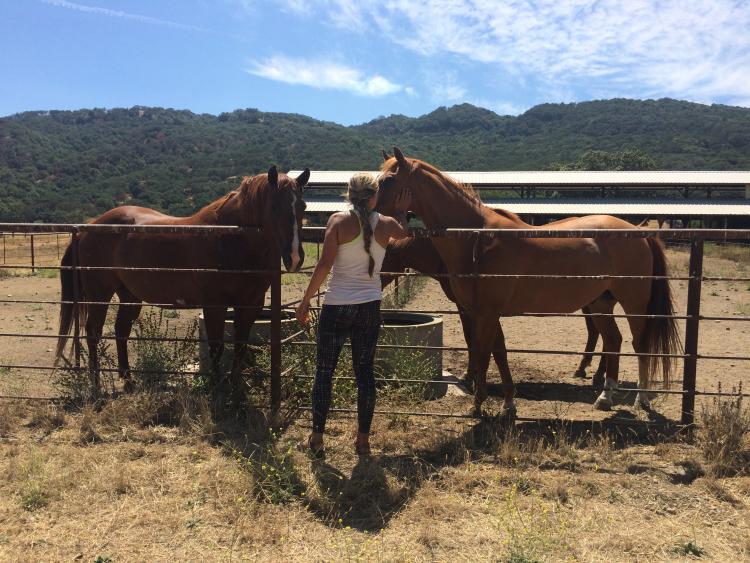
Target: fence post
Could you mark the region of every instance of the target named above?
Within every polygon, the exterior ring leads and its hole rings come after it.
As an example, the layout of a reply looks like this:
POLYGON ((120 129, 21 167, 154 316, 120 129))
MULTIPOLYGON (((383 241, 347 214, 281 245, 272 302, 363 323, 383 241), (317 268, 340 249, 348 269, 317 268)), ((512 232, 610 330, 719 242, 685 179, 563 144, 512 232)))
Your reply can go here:
POLYGON ((271 294, 271 329, 270 333, 271 341, 271 371, 270 375, 271 383, 271 408, 272 418, 275 420, 281 405, 281 274, 280 257, 275 263, 275 268, 272 273, 271 294))
POLYGON ((31 260, 31 264, 32 274, 35 273, 35 243, 34 245, 35 239, 34 234, 31 234, 30 238, 31 260))
POLYGON ((477 386, 476 375, 477 371, 476 366, 476 343, 477 341, 476 336, 478 332, 478 314, 479 309, 478 300, 478 284, 479 264, 481 248, 480 241, 480 231, 474 231, 473 235, 472 264, 472 289, 471 312, 472 316, 471 337, 471 341, 469 345, 469 359, 468 364, 469 372, 471 376, 475 395, 478 390, 477 386))
MULTIPOLYGON (((318 261, 319 263, 320 255, 320 240, 319 236, 316 240, 316 250, 317 248, 316 265, 318 261)), ((320 291, 319 289, 316 293, 316 306, 320 308, 320 291)))
POLYGON ((3 246, 3 264, 6 264, 6 235, 4 232, 2 236, 3 246))
POLYGON ((71 235, 71 250, 73 282, 73 311, 74 333, 74 339, 73 344, 76 370, 80 370, 81 366, 80 331, 78 310, 80 298, 80 294, 78 270, 78 244, 79 240, 78 235, 78 230, 74 229, 71 235))
POLYGON ((688 289, 687 314, 685 340, 683 382, 683 390, 681 422, 686 425, 693 424, 694 420, 698 344, 703 258, 704 242, 702 238, 693 238, 691 242, 688 289))

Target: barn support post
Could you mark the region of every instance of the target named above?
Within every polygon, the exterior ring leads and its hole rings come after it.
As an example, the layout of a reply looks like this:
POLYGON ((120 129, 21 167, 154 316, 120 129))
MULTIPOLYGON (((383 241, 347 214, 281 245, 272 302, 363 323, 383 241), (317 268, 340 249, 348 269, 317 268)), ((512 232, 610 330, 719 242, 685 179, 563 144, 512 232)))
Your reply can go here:
POLYGON ((35 235, 31 233, 30 238, 30 246, 31 260, 31 264, 32 274, 35 273, 35 235))
POLYGON ((686 425, 690 425, 694 423, 695 398, 698 349, 699 322, 703 266, 703 258, 704 242, 702 238, 694 237, 691 242, 688 289, 686 330, 685 335, 685 353, 683 377, 683 390, 681 422, 686 425))
POLYGON ((271 293, 271 329, 270 333, 271 359, 270 387, 271 401, 271 414, 275 425, 277 416, 280 410, 281 402, 281 270, 280 259, 275 262, 276 267, 272 270, 271 293))

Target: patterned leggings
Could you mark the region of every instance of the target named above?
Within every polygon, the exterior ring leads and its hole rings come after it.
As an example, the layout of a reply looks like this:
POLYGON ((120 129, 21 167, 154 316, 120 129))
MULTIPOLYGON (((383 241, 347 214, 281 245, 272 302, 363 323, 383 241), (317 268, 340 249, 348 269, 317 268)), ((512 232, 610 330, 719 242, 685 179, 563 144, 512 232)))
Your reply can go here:
POLYGON ((373 368, 375 349, 380 327, 380 300, 358 304, 348 305, 323 305, 319 319, 317 349, 317 368, 312 392, 313 432, 324 432, 325 424, 331 401, 333 375, 336 368, 340 353, 347 337, 351 336, 353 366, 358 389, 358 432, 369 433, 376 399, 376 392, 373 368))

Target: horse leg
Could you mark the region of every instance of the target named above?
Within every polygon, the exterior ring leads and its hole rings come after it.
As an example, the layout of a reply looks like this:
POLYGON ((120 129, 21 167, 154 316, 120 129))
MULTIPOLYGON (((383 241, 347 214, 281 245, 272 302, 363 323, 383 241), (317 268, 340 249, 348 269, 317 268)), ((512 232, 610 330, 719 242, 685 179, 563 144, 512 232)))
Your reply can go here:
POLYGON ((224 329, 227 312, 227 307, 205 307, 203 311, 210 356, 212 372, 212 376, 217 384, 224 378, 221 372, 220 360, 224 349, 224 329))
POLYGON ((236 399, 242 400, 243 396, 242 391, 242 371, 244 367, 244 361, 247 350, 247 344, 252 326, 259 314, 263 303, 261 302, 248 307, 236 307, 234 310, 234 353, 233 364, 231 374, 231 385, 236 399))
POLYGON ((486 374, 488 367, 491 354, 494 346, 497 333, 498 320, 497 316, 492 316, 482 315, 475 319, 475 330, 472 336, 473 359, 475 388, 474 408, 472 412, 473 416, 477 417, 481 416, 482 412, 481 408, 488 395, 486 380, 486 374))
POLYGON ((472 335, 471 333, 473 321, 469 314, 459 308, 459 315, 466 344, 469 351, 468 354, 468 363, 466 372, 461 382, 470 392, 474 392, 475 377, 473 363, 472 335))
MULTIPOLYGON (((590 366, 592 362, 592 351, 595 350, 599 335, 592 318, 587 316, 585 320, 587 331, 587 341, 585 347, 585 351, 580 362, 579 366, 574 374, 574 377, 582 378, 586 378, 586 368, 590 366)), ((581 309, 584 314, 591 314, 591 310, 587 305, 581 309)))
MULTIPOLYGON (((606 368, 606 377, 603 383, 604 389, 593 405, 595 409, 602 410, 610 410, 613 403, 613 396, 618 387, 619 361, 619 354, 621 347, 622 337, 614 318, 608 316, 594 318, 595 327, 600 332, 603 342, 603 351, 613 353, 605 356, 606 368)), ((589 306, 593 313, 611 314, 616 302, 611 296, 607 295, 598 299, 589 306)), ((601 382, 595 381, 595 386, 601 382)))
MULTIPOLYGON (((647 313, 649 301, 651 297, 651 286, 652 280, 638 280, 625 283, 614 289, 615 296, 622 306, 627 315, 643 315, 647 313)), ((628 316, 627 320, 632 334, 632 344, 636 353, 649 353, 648 347, 643 338, 648 320, 643 317, 634 317, 628 316)), ((650 362, 647 356, 638 356, 639 382, 638 387, 645 390, 650 387, 650 362)), ((652 394, 647 391, 639 391, 636 397, 636 406, 640 407, 647 411, 651 411, 650 400, 652 394)))
POLYGON ((100 370, 98 354, 98 345, 101 338, 108 308, 108 305, 88 305, 87 310, 87 315, 85 328, 86 332, 86 339, 88 350, 88 362, 89 370, 92 382, 92 390, 94 398, 98 396, 100 389, 100 370))
POLYGON ((118 359, 118 371, 120 378, 124 380, 124 389, 125 393, 134 391, 134 386, 131 375, 128 354, 128 341, 132 328, 134 322, 140 314, 142 307, 138 298, 123 287, 117 289, 117 294, 121 303, 139 303, 136 305, 119 305, 115 322, 116 343, 118 359))
POLYGON ((503 407, 504 414, 514 414, 516 410, 514 399, 516 391, 507 359, 507 351, 501 324, 498 320, 497 325, 497 331, 495 337, 492 353, 500 373, 503 385, 504 400, 503 407))

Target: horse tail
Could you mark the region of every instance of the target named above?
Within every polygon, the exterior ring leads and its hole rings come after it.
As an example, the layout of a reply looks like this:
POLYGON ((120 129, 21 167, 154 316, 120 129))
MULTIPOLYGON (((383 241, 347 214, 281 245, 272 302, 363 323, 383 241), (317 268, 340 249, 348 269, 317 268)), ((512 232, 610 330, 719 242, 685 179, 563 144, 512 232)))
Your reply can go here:
MULTIPOLYGON (((653 275, 660 279, 652 279, 650 299, 647 308, 646 314, 659 316, 647 318, 644 331, 641 337, 642 352, 654 354, 670 354, 679 353, 682 349, 682 345, 674 317, 674 305, 669 280, 663 278, 668 275, 668 267, 663 242, 657 238, 649 237, 647 241, 652 254, 653 268, 653 275)), ((650 380, 661 363, 664 382, 664 386, 668 387, 672 366, 672 358, 665 355, 660 356, 656 355, 643 358, 647 366, 647 373, 650 380)))
POLYGON ((87 310, 86 306, 75 301, 86 300, 83 294, 80 271, 72 269, 73 263, 73 246, 69 244, 61 260, 60 280, 61 284, 61 305, 59 319, 58 339, 55 358, 55 366, 64 356, 64 352, 76 314, 79 319, 79 326, 84 326, 87 310), (78 276, 78 284, 79 294, 77 300, 75 294, 75 287, 76 281, 74 276, 78 276))

